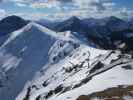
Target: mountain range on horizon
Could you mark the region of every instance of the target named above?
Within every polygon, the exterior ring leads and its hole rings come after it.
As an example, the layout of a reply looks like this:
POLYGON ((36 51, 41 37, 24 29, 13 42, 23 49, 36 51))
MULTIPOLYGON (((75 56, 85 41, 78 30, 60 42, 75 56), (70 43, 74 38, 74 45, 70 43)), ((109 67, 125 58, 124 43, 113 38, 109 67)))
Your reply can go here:
MULTIPOLYGON (((93 47, 97 47, 103 49, 120 49, 118 45, 123 44, 125 43, 126 47, 125 48, 124 47, 125 51, 130 50, 132 50, 133 48, 132 44, 129 43, 133 42, 132 36, 133 28, 133 22, 132 20, 128 21, 123 20, 119 18, 112 16, 99 19, 92 18, 80 19, 78 17, 74 16, 66 20, 60 21, 55 21, 43 20, 35 21, 35 22, 56 32, 61 32, 70 31, 73 33, 75 32, 79 34, 83 35, 87 38, 88 42, 92 42, 96 45, 93 47)), ((5 35, 5 38, 7 35, 5 34, 8 34, 23 27, 29 23, 30 22, 32 22, 33 21, 25 20, 17 16, 14 15, 12 16, 7 17, 0 21, 0 23, 1 35, 5 35)), ((4 38, 5 39, 0 39, 3 41, 6 39, 4 38)))

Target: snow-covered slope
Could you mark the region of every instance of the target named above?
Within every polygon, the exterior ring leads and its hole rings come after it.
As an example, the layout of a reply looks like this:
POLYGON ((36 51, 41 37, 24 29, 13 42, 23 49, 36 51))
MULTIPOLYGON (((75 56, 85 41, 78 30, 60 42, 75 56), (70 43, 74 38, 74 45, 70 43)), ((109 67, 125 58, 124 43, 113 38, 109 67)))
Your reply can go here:
POLYGON ((76 100, 77 97, 81 95, 87 95, 94 92, 103 90, 108 88, 113 87, 120 85, 132 85, 133 83, 132 77, 133 73, 132 67, 132 61, 131 56, 126 54, 122 55, 121 52, 117 51, 105 51, 92 48, 85 45, 81 44, 79 48, 76 49, 71 53, 66 58, 55 64, 48 64, 49 68, 46 70, 41 70, 40 73, 36 74, 35 78, 27 84, 26 84, 24 89, 23 90, 18 96, 15 100, 76 100), (126 70, 126 66, 130 66, 129 70, 128 67, 126 70))
POLYGON ((74 42, 70 39, 67 37, 62 35, 58 35, 58 34, 50 30, 35 23, 29 23, 28 25, 21 29, 12 33, 10 37, 7 40, 2 46, 0 49, 0 66, 1 64, 0 71, 0 98, 2 98, 2 100, 14 100, 15 98, 18 94, 22 90, 24 86, 28 81, 32 79, 35 74, 36 73, 43 68, 44 68, 44 71, 47 67, 48 66, 42 67, 45 65, 49 63, 59 62, 59 59, 62 59, 75 49, 78 46, 76 42, 74 42))
POLYGON ((133 83, 132 74, 133 76, 133 62, 131 54, 122 54, 120 51, 102 50, 90 47, 86 42, 86 41, 76 34, 69 32, 56 33, 42 26, 32 22, 23 28, 17 31, 13 32, 6 42, 1 46, 0 51, 0 97, 3 100, 75 100, 81 95, 88 95, 92 93, 120 85, 132 85, 133 83))

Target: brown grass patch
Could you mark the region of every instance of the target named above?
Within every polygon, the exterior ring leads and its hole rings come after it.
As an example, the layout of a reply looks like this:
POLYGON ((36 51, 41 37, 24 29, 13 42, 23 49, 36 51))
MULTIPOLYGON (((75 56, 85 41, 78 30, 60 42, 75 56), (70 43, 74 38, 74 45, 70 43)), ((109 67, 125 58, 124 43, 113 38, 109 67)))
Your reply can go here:
POLYGON ((93 93, 89 95, 85 95, 79 96, 77 100, 93 100, 95 98, 99 98, 101 100, 124 100, 124 96, 128 96, 133 97, 133 85, 128 86, 124 86, 120 85, 121 86, 106 89, 106 90, 98 92, 93 93))

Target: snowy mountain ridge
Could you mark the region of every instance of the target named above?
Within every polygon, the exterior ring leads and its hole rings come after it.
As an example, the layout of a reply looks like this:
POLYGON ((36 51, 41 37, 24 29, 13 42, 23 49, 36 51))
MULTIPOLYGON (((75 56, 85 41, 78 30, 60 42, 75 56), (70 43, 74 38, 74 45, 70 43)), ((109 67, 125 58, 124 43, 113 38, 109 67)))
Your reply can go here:
MULTIPOLYGON (((13 32, 7 40, 0 48, 0 97, 3 100, 75 100, 81 95, 88 95, 95 92, 110 88, 111 87, 115 87, 121 85, 127 86, 133 84, 132 74, 133 76, 133 60, 131 54, 125 54, 120 51, 114 50, 102 50, 91 47, 84 41, 84 37, 80 36, 75 33, 71 33, 69 30, 66 32, 59 32, 59 33, 52 31, 47 28, 33 22, 31 22, 23 28, 13 32)), ((123 98, 124 98, 129 95, 124 95, 123 98)), ((133 98, 132 96, 129 97, 133 98)))
POLYGON ((18 36, 24 32, 28 31, 29 30, 33 28, 31 27, 36 27, 43 32, 45 32, 45 34, 51 35, 55 37, 59 37, 59 35, 55 34, 55 32, 48 29, 47 28, 33 22, 30 22, 29 24, 23 27, 23 28, 16 31, 12 33, 10 37, 6 43, 6 44, 3 45, 5 45, 12 40, 16 38, 18 36))
MULTIPOLYGON (((32 79, 35 74, 36 73, 43 68, 44 65, 48 63, 51 63, 54 61, 58 62, 60 58, 61 59, 62 59, 66 56, 71 52, 72 52, 74 48, 78 48, 76 47, 78 46, 76 42, 69 40, 66 39, 69 38, 62 35, 58 35, 58 34, 54 32, 49 30, 46 28, 34 23, 30 23, 21 29, 12 33, 5 43, 4 43, 0 49, 1 67, 1 82, 0 97, 4 99, 2 100, 9 100, 9 96, 11 100, 14 100, 15 96, 20 92, 26 82, 27 82, 32 79), (50 48, 54 48, 51 46, 53 46, 57 47, 53 51, 49 52, 50 48), (53 60, 50 62, 49 62, 50 60, 49 59, 53 60), (54 55, 52 54, 54 51, 54 55), (50 54, 51 56, 51 57, 49 56, 50 54)), ((46 69, 46 65, 45 68, 43 69, 46 69)))
POLYGON ((106 88, 113 87, 120 85, 132 85, 133 81, 132 79, 133 71, 131 70, 125 70, 124 67, 122 69, 122 66, 129 66, 128 65, 132 66, 132 60, 130 55, 121 55, 121 53, 117 51, 104 51, 98 50, 88 47, 85 45, 81 45, 80 47, 76 49, 68 56, 63 60, 62 59, 59 63, 47 65, 50 67, 45 71, 43 69, 31 82, 26 85, 23 91, 16 99, 17 100, 45 100, 76 100, 77 97, 81 95, 86 94, 87 95, 94 92, 106 89, 106 88), (101 82, 105 80, 105 83, 101 82), (105 85, 101 86, 99 86, 103 84, 105 85), (128 73, 128 74, 125 73, 129 72, 128 73), (126 75, 126 76, 123 75, 127 74, 126 75))

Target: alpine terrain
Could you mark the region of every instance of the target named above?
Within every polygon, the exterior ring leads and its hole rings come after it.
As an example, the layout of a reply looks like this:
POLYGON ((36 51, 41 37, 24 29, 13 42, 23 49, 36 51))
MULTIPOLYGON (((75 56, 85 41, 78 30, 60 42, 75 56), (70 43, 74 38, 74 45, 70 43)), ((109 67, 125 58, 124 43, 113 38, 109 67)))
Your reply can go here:
POLYGON ((80 19, 76 17, 72 17, 64 21, 57 22, 53 22, 44 20, 36 21, 27 21, 23 19, 16 16, 10 16, 0 21, 0 41, 2 41, 0 47, 0 100, 133 100, 133 51, 132 53, 133 48, 132 44, 133 38, 133 33, 132 22, 123 20, 113 16, 100 19, 80 19), (9 30, 3 28, 4 26, 9 28, 9 30), (7 38, 2 39, 3 37, 7 38))

